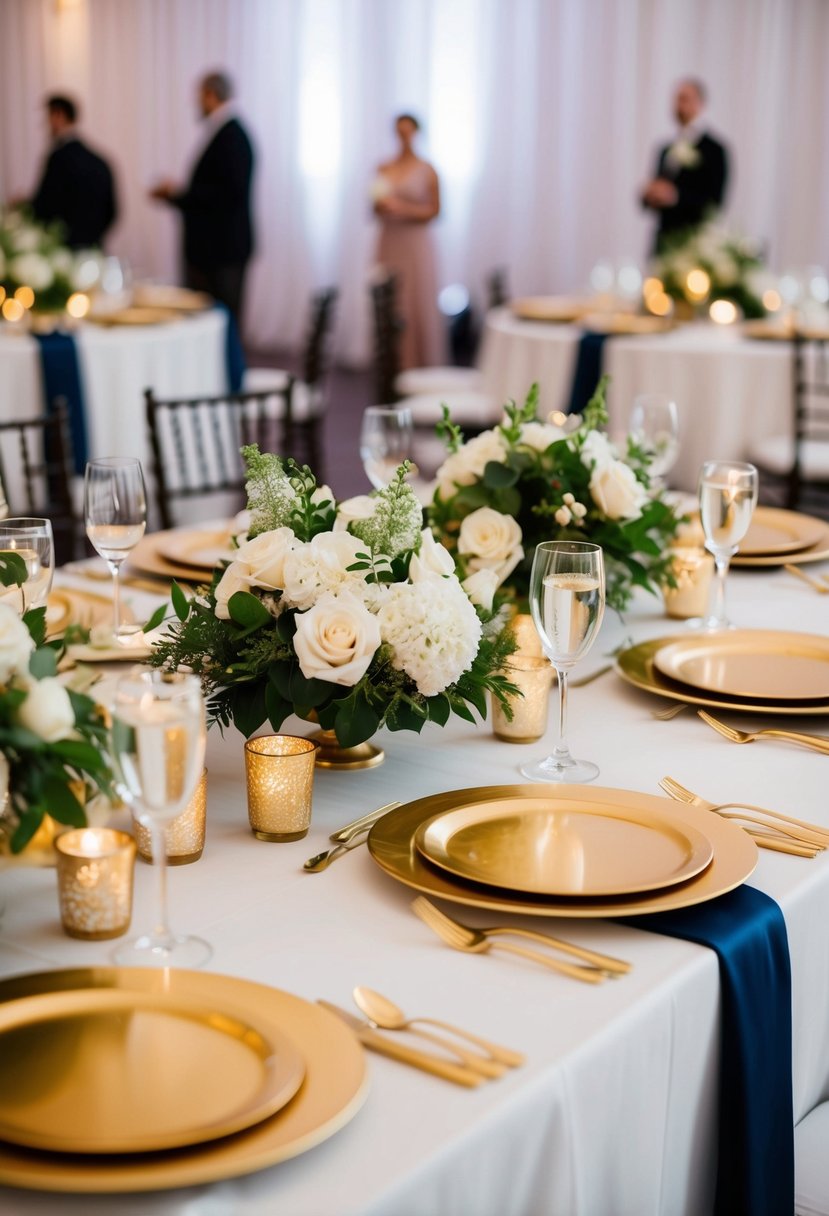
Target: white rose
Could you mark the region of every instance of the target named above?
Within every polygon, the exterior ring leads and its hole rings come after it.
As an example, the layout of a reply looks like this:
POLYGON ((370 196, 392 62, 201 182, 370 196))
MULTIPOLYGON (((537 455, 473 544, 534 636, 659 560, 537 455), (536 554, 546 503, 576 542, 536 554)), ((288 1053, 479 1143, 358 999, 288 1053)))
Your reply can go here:
POLYGON ((507 449, 502 435, 496 430, 489 430, 482 433, 462 445, 458 451, 449 455, 436 474, 438 494, 444 499, 453 496, 459 486, 471 485, 482 476, 486 466, 491 461, 504 463, 507 449))
POLYGON ((238 570, 240 576, 251 586, 256 586, 271 590, 281 590, 284 586, 284 569, 287 556, 291 551, 296 541, 294 532, 289 527, 282 527, 271 531, 265 532, 250 540, 243 542, 235 554, 233 564, 238 570))
POLYGON ((348 567, 358 562, 357 554, 366 551, 365 543, 347 532, 325 532, 317 535, 309 543, 297 546, 287 555, 284 570, 284 592, 289 605, 305 610, 311 607, 324 592, 345 590, 364 581, 363 574, 358 571, 349 571, 348 567))
POLYGON ((17 717, 20 724, 47 742, 52 743, 65 738, 75 730, 75 717, 68 692, 57 678, 46 678, 34 682, 29 686, 26 698, 17 710, 17 717))
POLYGON ((32 288, 35 292, 47 289, 52 283, 54 279, 54 273, 48 260, 37 253, 24 253, 12 258, 8 268, 10 277, 15 280, 32 288))
POLYGON ((494 570, 486 569, 480 569, 465 579, 462 585, 472 604, 481 607, 489 613, 492 609, 494 595, 499 583, 498 575, 494 570))
POLYGON ((325 484, 316 488, 311 495, 310 502, 316 506, 320 506, 324 503, 329 503, 333 505, 336 501, 333 492, 329 486, 325 484))
POLYGON ((458 552, 468 558, 467 567, 472 572, 483 569, 495 570, 500 584, 507 578, 524 555, 521 528, 513 518, 488 507, 482 507, 468 515, 461 524, 458 542, 458 552))
POLYGON ((333 528, 334 532, 346 531, 351 523, 360 520, 371 518, 376 506, 376 500, 368 495, 358 495, 343 501, 339 504, 333 528))
POLYGON ((215 589, 215 614, 217 618, 224 620, 230 620, 230 614, 228 606, 229 600, 236 592, 249 590, 250 585, 244 568, 239 566, 236 562, 232 562, 226 569, 215 589))
POLYGON ((455 573, 454 560, 448 550, 436 540, 429 529, 423 529, 421 535, 421 545, 419 553, 412 555, 409 567, 409 577, 412 583, 423 581, 428 579, 441 578, 455 573))
POLYGON ((524 446, 529 447, 538 452, 544 452, 553 443, 565 437, 566 433, 563 428, 539 422, 532 422, 522 425, 520 443, 524 446))
POLYGON ((591 478, 589 487, 593 498, 600 511, 609 519, 635 519, 641 514, 641 508, 647 500, 647 490, 636 478, 631 468, 621 461, 614 461, 604 467, 596 467, 591 478))
POLYGON ((29 657, 34 649, 34 643, 26 626, 15 611, 7 605, 0 603, 0 683, 7 683, 14 675, 25 673, 28 669, 29 657))
POLYGON ((614 449, 605 435, 599 431, 592 430, 586 436, 581 447, 581 455, 582 463, 588 468, 604 468, 610 465, 615 459, 614 449))
POLYGON ((380 628, 377 619, 355 595, 343 590, 339 595, 325 593, 309 611, 297 614, 294 646, 302 674, 309 679, 319 679, 350 687, 356 684, 363 676, 381 642, 380 628))

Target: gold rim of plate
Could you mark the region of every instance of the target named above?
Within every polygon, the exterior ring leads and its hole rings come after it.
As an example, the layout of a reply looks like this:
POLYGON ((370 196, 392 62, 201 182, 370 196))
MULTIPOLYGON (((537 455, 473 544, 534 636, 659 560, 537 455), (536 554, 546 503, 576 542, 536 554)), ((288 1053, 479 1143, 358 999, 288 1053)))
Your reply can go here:
POLYGON ((676 323, 672 318, 621 312, 591 313, 580 317, 580 325, 590 332, 613 335, 647 335, 664 333, 676 328, 676 323))
POLYGON ((162 550, 172 534, 179 531, 174 529, 155 532, 144 536, 130 553, 127 562, 128 570, 193 584, 210 584, 213 573, 213 568, 200 568, 172 562, 163 556, 162 550))
POLYGON ((687 635, 656 639, 633 646, 617 655, 613 668, 625 681, 642 690, 666 698, 704 707, 725 710, 733 710, 765 715, 792 716, 829 715, 829 701, 799 702, 801 703, 763 701, 704 693, 689 686, 680 686, 660 673, 654 663, 655 656, 660 649, 687 639, 687 635))
POLYGON ((285 1035, 248 1014, 241 1018, 226 1011, 220 1000, 209 1002, 173 998, 164 993, 141 993, 91 988, 76 991, 48 992, 0 1004, 0 1138, 27 1147, 54 1152, 87 1154, 144 1153, 193 1145, 236 1133, 276 1113, 294 1097, 302 1082, 306 1068, 301 1054, 285 1035))
MULTIPOLYGON (((110 624, 112 620, 112 601, 109 597, 69 587, 64 587, 50 591, 47 601, 47 636, 52 637, 63 633, 69 624, 79 624, 86 628, 100 624, 110 624), (49 608, 54 609, 51 620, 49 616, 49 608)), ((134 616, 128 604, 122 603, 121 611, 123 622, 130 623, 134 622, 134 616)))
POLYGON ((357 1114, 367 1094, 367 1075, 364 1054, 352 1031, 321 1007, 277 989, 229 976, 173 969, 103 967, 50 971, 11 977, 0 982, 0 1003, 36 995, 88 988, 155 994, 167 992, 177 999, 219 1004, 230 1016, 257 1021, 265 1030, 291 1040, 306 1064, 305 1078, 296 1095, 276 1114, 230 1137, 157 1155, 85 1158, 30 1150, 0 1141, 0 1183, 34 1190, 73 1193, 122 1193, 194 1186, 248 1174, 303 1153, 336 1133, 357 1114))
POLYGON ((509 304, 513 315, 519 319, 564 324, 571 323, 577 320, 589 310, 590 302, 578 297, 548 296, 536 296, 516 299, 509 304))
POLYGON ((231 533, 226 529, 215 531, 200 531, 195 529, 184 531, 169 531, 164 534, 164 541, 159 547, 159 552, 162 557, 173 564, 201 570, 211 570, 223 560, 232 561, 233 555, 230 545, 231 533))
POLYGON ((384 816, 371 830, 368 840, 369 855, 391 878, 433 897, 501 913, 512 913, 542 917, 583 918, 642 915, 703 903, 739 886, 752 874, 757 862, 757 845, 746 833, 732 823, 703 810, 660 797, 627 790, 564 785, 549 787, 550 800, 577 803, 584 806, 612 803, 620 807, 644 809, 671 822, 698 830, 712 843, 713 860, 701 873, 685 882, 666 889, 626 898, 541 897, 478 887, 429 865, 416 848, 415 837, 419 825, 437 815, 489 799, 508 798, 516 801, 539 798, 538 784, 526 785, 481 787, 442 793, 417 800, 384 816))
POLYGON ((659 648, 652 657, 654 666, 664 677, 721 697, 732 696, 778 702, 829 701, 829 639, 817 635, 767 630, 737 630, 685 638, 659 648))
POLYGON ((755 510, 746 536, 740 543, 739 555, 747 558, 772 557, 810 549, 822 541, 827 532, 827 523, 819 518, 787 509, 758 506, 755 510))
POLYGON ((710 864, 714 850, 708 837, 690 825, 677 823, 640 807, 623 807, 612 802, 586 805, 581 797, 576 805, 552 800, 539 791, 535 799, 484 801, 436 815, 418 827, 414 837, 417 850, 431 863, 461 879, 494 888, 536 895, 587 898, 616 897, 663 889, 694 877, 710 864))

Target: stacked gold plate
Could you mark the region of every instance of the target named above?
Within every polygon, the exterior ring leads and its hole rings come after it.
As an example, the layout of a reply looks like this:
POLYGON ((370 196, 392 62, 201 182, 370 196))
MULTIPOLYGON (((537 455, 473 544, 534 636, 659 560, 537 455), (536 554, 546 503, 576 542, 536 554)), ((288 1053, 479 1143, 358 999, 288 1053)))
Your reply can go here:
POLYGON ((696 808, 666 799, 623 790, 534 784, 463 789, 420 799, 387 814, 371 830, 367 846, 375 862, 394 879, 434 897, 496 911, 571 918, 639 915, 702 903, 742 884, 756 866, 756 844, 735 825, 696 808))
POLYGON ((749 530, 731 564, 751 568, 773 567, 785 564, 804 564, 829 559, 829 524, 820 518, 789 510, 757 506, 749 530))
POLYGON ((627 682, 659 696, 716 709, 729 709, 761 714, 829 715, 829 639, 818 635, 760 630, 730 630, 657 639, 633 646, 616 656, 616 670, 627 682))
POLYGON ((128 564, 130 571, 197 584, 210 583, 215 565, 221 560, 231 560, 229 530, 211 531, 184 528, 160 531, 144 536, 130 553, 128 564))
POLYGON ((39 1190, 114 1193, 195 1185, 252 1172, 303 1152, 336 1132, 357 1112, 364 1098, 366 1082, 362 1051, 348 1028, 322 1008, 275 989, 220 975, 174 970, 101 968, 37 973, 0 981, 0 1183, 39 1190))
POLYGON ((510 306, 512 313, 520 319, 553 323, 572 323, 588 312, 591 306, 591 300, 580 297, 550 296, 534 296, 513 300, 510 306))

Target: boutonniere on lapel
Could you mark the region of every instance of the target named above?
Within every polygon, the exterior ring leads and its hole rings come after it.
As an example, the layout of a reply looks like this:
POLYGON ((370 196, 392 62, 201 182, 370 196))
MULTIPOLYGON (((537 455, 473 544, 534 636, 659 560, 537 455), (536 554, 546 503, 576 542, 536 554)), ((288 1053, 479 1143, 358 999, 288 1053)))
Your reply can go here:
POLYGON ((680 139, 671 145, 668 156, 675 164, 682 168, 689 169, 696 168, 701 160, 701 155, 697 147, 686 139, 680 139))

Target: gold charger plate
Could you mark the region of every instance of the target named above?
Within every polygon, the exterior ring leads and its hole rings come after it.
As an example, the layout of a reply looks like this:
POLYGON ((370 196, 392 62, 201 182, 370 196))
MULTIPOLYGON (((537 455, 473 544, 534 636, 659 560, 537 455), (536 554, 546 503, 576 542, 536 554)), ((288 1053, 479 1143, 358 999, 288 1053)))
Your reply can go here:
POLYGON ((162 551, 172 534, 178 531, 174 529, 152 533, 143 537, 131 552, 126 564, 130 571, 137 571, 171 580, 202 584, 212 582, 213 567, 194 567, 171 561, 164 557, 162 551))
POLYGON ((161 557, 175 565, 202 570, 211 570, 222 561, 232 561, 234 553, 230 546, 231 534, 225 529, 220 531, 201 531, 197 530, 171 531, 163 534, 163 540, 158 549, 161 557))
POLYGON ((675 683, 656 668, 654 658, 659 650, 675 643, 687 640, 687 635, 656 639, 633 646, 617 655, 613 669, 627 682, 645 691, 667 698, 709 708, 731 710, 768 715, 829 715, 829 701, 773 702, 708 693, 675 683))
POLYGON ((87 320, 104 327, 139 326, 147 326, 165 324, 182 319, 178 309, 169 307, 151 306, 144 307, 138 306, 129 306, 109 313, 90 313, 87 320))
POLYGON ((787 554, 812 548, 822 540, 827 532, 827 523, 819 518, 789 510, 757 506, 748 531, 740 544, 739 555, 743 557, 772 556, 778 554, 787 554))
POLYGON ((684 638, 658 649, 653 658, 654 667, 664 676, 721 697, 734 696, 766 701, 829 700, 829 639, 817 635, 767 630, 735 630, 684 638))
POLYGON ((582 316, 580 322, 583 328, 593 332, 615 335, 646 335, 663 333, 675 328, 675 322, 669 318, 662 318, 654 316, 618 312, 614 313, 594 313, 582 316))
POLYGON ((133 305, 146 308, 158 308, 171 309, 177 312, 201 312, 213 306, 213 300, 208 294, 172 285, 150 284, 138 284, 133 289, 133 305))
POLYGON ((589 310, 590 305, 589 301, 576 297, 550 296, 536 296, 516 299, 512 301, 510 307, 513 314, 520 319, 557 323, 568 323, 576 320, 589 310))
POLYGON ((622 807, 612 802, 586 805, 580 797, 574 804, 540 795, 516 802, 511 797, 482 801, 436 816, 417 827, 414 843, 427 860, 461 879, 489 886, 543 896, 555 895, 594 898, 636 894, 684 882, 704 870, 714 855, 710 840, 695 828, 639 808, 622 807))
POLYGON ((680 826, 694 828, 710 840, 714 854, 711 864, 694 878, 666 889, 625 898, 542 897, 475 886, 429 865, 417 849, 414 837, 421 824, 437 815, 490 799, 532 800, 539 798, 538 784, 483 787, 449 792, 419 799, 385 815, 371 830, 368 840, 369 853, 377 864, 394 879, 433 897, 497 912, 549 917, 582 918, 641 915, 703 903, 739 886, 752 874, 757 862, 757 845, 746 833, 732 823, 708 812, 672 800, 627 790, 561 785, 549 789, 549 799, 583 806, 600 805, 648 811, 680 826))
POLYGON ((87 988, 75 991, 49 992, 0 1003, 0 1138, 28 1147, 65 1153, 143 1153, 201 1143, 237 1132, 274 1114, 291 1100, 302 1083, 306 1066, 296 1047, 281 1033, 257 1023, 257 1019, 229 1014, 219 1001, 179 999, 164 994, 87 988))
POLYGON ((743 568, 760 568, 779 567, 785 564, 805 564, 829 560, 829 524, 825 523, 823 531, 818 541, 810 547, 805 549, 799 549, 790 553, 784 553, 760 555, 743 555, 740 551, 732 557, 731 565, 743 568))
POLYGON ((0 982, 0 1003, 34 995, 86 988, 111 989, 133 993, 169 993, 172 997, 201 1002, 218 1002, 229 1015, 249 1019, 290 1039, 306 1063, 305 1079, 296 1095, 282 1110, 245 1131, 201 1145, 149 1155, 87 1158, 61 1154, 45 1154, 0 1141, 0 1184, 36 1190, 71 1193, 117 1193, 158 1190, 205 1184, 254 1172, 307 1151, 340 1130, 358 1112, 368 1092, 364 1053, 354 1035, 340 1020, 318 1006, 283 991, 252 982, 216 974, 170 969, 101 967, 50 971, 11 977, 0 982))
MULTIPOLYGON (((47 635, 51 637, 63 633, 69 624, 78 624, 88 629, 95 625, 111 623, 113 610, 111 598, 72 588, 63 588, 49 592, 46 617, 47 635)), ((127 604, 122 603, 121 611, 123 622, 130 623, 134 621, 134 615, 127 604)))

